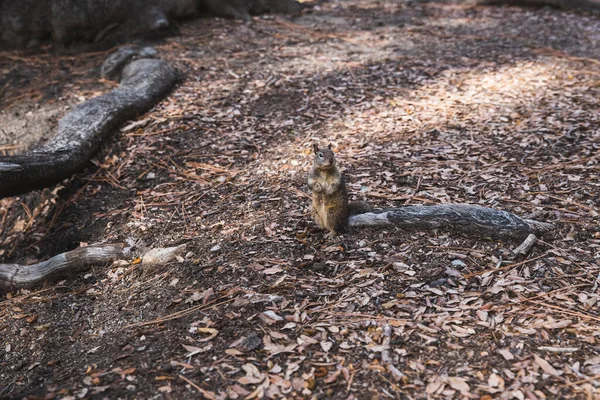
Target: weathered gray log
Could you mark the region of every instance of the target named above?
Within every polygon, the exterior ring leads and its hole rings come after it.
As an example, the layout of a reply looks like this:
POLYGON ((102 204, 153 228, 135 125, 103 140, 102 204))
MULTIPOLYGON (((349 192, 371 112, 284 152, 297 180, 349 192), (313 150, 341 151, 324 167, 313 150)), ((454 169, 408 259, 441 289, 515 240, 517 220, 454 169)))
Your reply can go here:
MULTIPOLYGON (((119 64, 120 73, 112 71, 114 75, 121 76, 120 86, 106 94, 89 100, 79 105, 59 121, 58 134, 48 143, 41 147, 20 155, 0 157, 0 198, 10 196, 53 185, 81 170, 98 150, 103 140, 120 124, 148 110, 168 93, 178 80, 178 74, 169 64, 162 60, 142 58, 119 64)), ((141 48, 140 55, 149 54, 141 48)))
POLYGON ((172 25, 170 19, 190 18, 205 10, 213 14, 226 17, 249 20, 251 15, 268 12, 290 14, 298 14, 303 6, 295 0, 43 0, 0 0, 0 46, 23 48, 36 46, 43 40, 51 38, 64 45, 74 41, 95 42, 108 38, 114 42, 121 42, 135 36, 168 32, 172 25))
POLYGON ((438 228, 460 232, 460 233, 482 239, 486 238, 523 241, 530 233, 550 230, 554 228, 553 224, 524 219, 506 211, 492 209, 476 205, 460 204, 439 204, 441 205, 423 206, 417 205, 400 208, 384 209, 349 217, 349 226, 359 227, 364 226, 385 226, 394 225, 404 229, 419 230, 429 230, 438 228))
POLYGON ((250 16, 269 12, 276 13, 296 15, 301 11, 302 5, 294 0, 208 0, 202 0, 202 5, 211 11, 213 14, 226 17, 246 20, 250 20, 250 16))
POLYGON ((587 0, 474 0, 475 4, 480 5, 510 5, 517 6, 540 7, 547 6, 557 8, 564 10, 575 9, 594 11, 600 10, 600 3, 595 1, 587 0))
POLYGON ((0 289, 14 290, 20 288, 30 288, 48 279, 55 279, 86 270, 92 265, 111 262, 123 256, 124 244, 105 244, 101 245, 92 245, 80 248, 57 255, 45 261, 33 265, 25 266, 17 264, 0 264, 0 289))

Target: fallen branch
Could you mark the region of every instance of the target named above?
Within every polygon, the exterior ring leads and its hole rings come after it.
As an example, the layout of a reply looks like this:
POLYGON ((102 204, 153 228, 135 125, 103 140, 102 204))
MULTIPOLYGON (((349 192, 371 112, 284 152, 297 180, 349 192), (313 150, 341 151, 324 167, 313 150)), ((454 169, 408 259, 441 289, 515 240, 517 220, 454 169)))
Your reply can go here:
POLYGON ((547 231, 554 229, 552 224, 531 220, 523 219, 511 213, 475 205, 459 204, 441 204, 429 206, 416 205, 399 208, 385 209, 356 215, 349 217, 349 226, 359 227, 364 226, 383 226, 394 225, 404 229, 443 229, 457 231, 466 235, 484 239, 504 239, 521 241, 533 233, 547 231))
POLYGON ((525 240, 516 248, 512 251, 513 258, 524 257, 528 254, 537 241, 537 237, 533 234, 529 234, 525 240))
MULTIPOLYGON (((178 74, 168 63, 157 59, 141 58, 150 56, 146 49, 140 49, 138 59, 132 56, 119 64, 116 76, 121 75, 120 86, 108 93, 89 100, 79 105, 59 121, 58 133, 50 142, 41 147, 20 155, 0 157, 0 198, 11 196, 55 184, 81 170, 92 156, 96 153, 104 139, 115 130, 118 125, 148 110, 170 91, 178 79, 178 74)), ((109 56, 107 62, 119 57, 109 56)))
POLYGON ((542 7, 546 6, 553 7, 564 10, 574 9, 578 9, 592 11, 596 11, 600 10, 600 3, 589 0, 476 0, 473 2, 477 5, 508 5, 515 6, 538 7, 542 7))
POLYGON ((38 284, 47 279, 54 278, 87 270, 91 265, 111 262, 123 256, 124 244, 102 244, 83 247, 57 255, 45 261, 35 264, 27 266, 16 264, 0 264, 0 289, 5 289, 12 290, 20 288, 29 288, 38 284))

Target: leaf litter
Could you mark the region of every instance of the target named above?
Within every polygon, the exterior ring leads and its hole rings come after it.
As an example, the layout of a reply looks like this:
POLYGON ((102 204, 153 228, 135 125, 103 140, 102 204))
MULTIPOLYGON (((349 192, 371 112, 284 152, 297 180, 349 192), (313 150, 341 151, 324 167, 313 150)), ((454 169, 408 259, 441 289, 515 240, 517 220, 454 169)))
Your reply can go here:
MULTIPOLYGON (((241 399, 266 398, 504 398, 508 399, 595 398, 600 393, 599 232, 598 216, 600 95, 597 37, 600 23, 596 17, 547 9, 464 7, 431 3, 351 0, 325 3, 292 22, 268 15, 247 24, 223 20, 190 21, 181 25, 181 34, 159 45, 160 54, 188 74, 185 82, 150 112, 127 124, 94 160, 94 168, 75 177, 64 187, 0 201, 0 256, 7 261, 33 262, 82 241, 126 241, 135 254, 148 254, 148 249, 168 249, 167 260, 145 270, 141 259, 129 259, 36 290, 8 293, 0 308, 3 359, 0 363, 0 391, 3 395, 147 397, 160 393, 177 398, 241 399), (512 260, 515 244, 473 240, 448 232, 404 232, 394 229, 354 231, 328 240, 310 221, 306 183, 312 142, 333 143, 353 199, 366 199, 378 207, 456 202, 485 205, 558 225, 556 233, 538 240, 519 260, 512 260)), ((82 64, 41 58, 27 66, 36 74, 61 61, 75 72, 82 64)), ((0 53, 0 68, 8 64, 0 53)))

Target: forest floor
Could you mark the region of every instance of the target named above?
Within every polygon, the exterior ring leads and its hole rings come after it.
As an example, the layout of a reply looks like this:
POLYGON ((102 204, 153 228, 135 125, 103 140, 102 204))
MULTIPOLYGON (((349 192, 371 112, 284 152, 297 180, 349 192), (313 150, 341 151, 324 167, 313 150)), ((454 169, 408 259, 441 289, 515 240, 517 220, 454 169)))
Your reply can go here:
MULTIPOLYGON (((155 44, 161 55, 187 75, 183 83, 151 111, 119 130, 83 172, 58 187, 0 201, 0 261, 30 263, 86 243, 125 242, 133 247, 130 258, 27 291, 5 293, 0 301, 0 398, 225 398, 450 399, 600 399, 600 38, 599 17, 547 9, 469 7, 399 1, 350 0, 328 3, 292 21, 278 16, 258 17, 251 23, 204 18, 180 24, 181 35, 155 44), (353 198, 365 198, 377 207, 446 203, 474 203, 557 224, 556 231, 539 241, 524 261, 512 262, 506 256, 519 243, 478 240, 443 231, 407 232, 396 229, 356 229, 334 239, 326 238, 310 220, 307 178, 311 143, 333 144, 353 198), (144 267, 136 256, 149 249, 184 244, 188 249, 177 261, 159 268, 144 267)), ((27 129, 26 120, 46 134, 67 107, 112 88, 112 83, 99 80, 98 70, 106 53, 59 55, 50 48, 41 53, 0 52, 0 109, 16 129, 27 129)), ((11 132, 0 138, 0 152, 15 152, 40 140, 11 132)))

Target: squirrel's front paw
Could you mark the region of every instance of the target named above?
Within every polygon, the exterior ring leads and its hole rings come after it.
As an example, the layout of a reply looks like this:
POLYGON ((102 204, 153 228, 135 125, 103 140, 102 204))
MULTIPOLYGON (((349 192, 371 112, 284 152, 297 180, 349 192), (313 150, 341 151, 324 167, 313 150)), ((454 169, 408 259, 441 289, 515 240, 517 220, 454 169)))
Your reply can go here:
POLYGON ((322 192, 324 190, 323 186, 319 183, 314 183, 312 186, 312 191, 317 192, 322 192))
POLYGON ((335 231, 331 231, 326 234, 325 233, 325 238, 329 239, 333 239, 338 235, 335 231))

